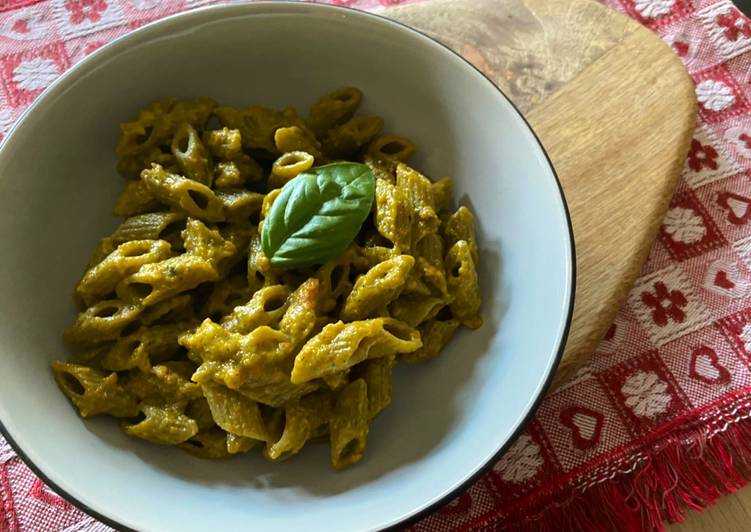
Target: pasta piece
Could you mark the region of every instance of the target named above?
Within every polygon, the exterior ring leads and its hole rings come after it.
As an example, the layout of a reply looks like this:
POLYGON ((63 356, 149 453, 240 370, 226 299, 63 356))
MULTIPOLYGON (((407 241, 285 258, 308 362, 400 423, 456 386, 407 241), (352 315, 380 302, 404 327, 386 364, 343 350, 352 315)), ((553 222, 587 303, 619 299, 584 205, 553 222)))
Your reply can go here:
POLYGON ((249 149, 260 149, 272 153, 278 153, 274 141, 274 133, 278 128, 293 126, 304 126, 304 122, 299 118, 294 108, 288 108, 283 111, 279 111, 259 106, 250 106, 243 108, 220 107, 216 109, 215 113, 222 125, 240 131, 243 147, 249 149))
POLYGON ((137 318, 144 308, 136 304, 130 304, 120 300, 106 300, 101 301, 90 307, 84 312, 79 314, 75 323, 64 335, 64 339, 69 343, 85 345, 89 345, 117 338, 123 329, 137 318))
POLYGON ((216 191, 216 196, 223 206, 225 219, 234 222, 244 222, 254 218, 257 220, 260 213, 264 198, 262 194, 241 189, 225 189, 216 191))
POLYGON ((281 282, 281 273, 272 267, 270 262, 263 252, 260 236, 260 230, 256 230, 251 236, 249 246, 247 268, 248 283, 254 290, 266 286, 278 284, 281 282))
POLYGON ((298 384, 343 371, 367 359, 410 352, 419 348, 421 343, 418 331, 399 321, 389 318, 377 318, 349 323, 338 322, 325 326, 321 332, 309 340, 300 350, 296 356, 291 376, 292 383, 298 384))
POLYGON ((407 193, 403 187, 398 187, 383 178, 376 181, 375 207, 374 219, 376 228, 381 235, 393 244, 394 253, 409 253, 411 245, 412 234, 411 230, 412 220, 412 211, 407 193))
MULTIPOLYGON (((138 179, 140 172, 145 168, 152 164, 158 164, 169 169, 177 169, 176 162, 172 154, 165 151, 159 147, 144 149, 141 153, 130 156, 122 157, 118 162, 116 167, 118 172, 125 177, 129 179, 138 179)), ((134 212, 128 214, 137 214, 134 212)))
POLYGON ((212 383, 204 383, 201 387, 211 410, 212 416, 218 426, 229 433, 257 440, 269 441, 269 436, 261 416, 257 403, 238 393, 223 386, 212 383))
POLYGON ((219 161, 215 168, 214 178, 215 186, 223 188, 231 188, 240 187, 245 183, 237 163, 230 161, 219 161))
POLYGON ((420 273, 415 270, 413 270, 410 274, 405 285, 402 295, 413 298, 428 297, 434 295, 433 291, 429 285, 420 277, 420 273))
POLYGON ((200 397, 189 402, 185 410, 185 414, 196 421, 199 431, 205 431, 216 426, 216 422, 214 420, 208 403, 205 397, 200 397))
POLYGON ((382 129, 384 124, 382 118, 373 116, 355 116, 345 123, 330 130, 323 143, 323 150, 325 154, 332 158, 345 158, 354 156, 357 151, 366 145, 378 135, 382 129))
POLYGON ((319 296, 319 280, 311 277, 304 282, 291 294, 286 311, 280 321, 279 327, 282 332, 286 334, 290 343, 290 351, 294 350, 308 339, 315 326, 317 317, 316 312, 319 296))
POLYGON ((245 275, 239 274, 223 280, 215 284, 203 308, 201 314, 209 317, 218 322, 222 317, 231 313, 235 307, 240 306, 248 302, 251 297, 251 291, 248 285, 245 275))
POLYGON ((118 282, 137 271, 142 265, 162 261, 170 256, 170 243, 160 240, 135 240, 120 244, 116 249, 94 267, 87 271, 76 287, 76 294, 88 305, 92 305, 98 300, 113 292, 118 282))
POLYGON ((121 134, 117 149, 118 154, 123 156, 141 151, 147 147, 155 147, 169 136, 169 121, 164 119, 177 102, 176 98, 167 97, 153 102, 140 112, 136 121, 121 124, 121 134))
POLYGON ((241 134, 239 130, 224 127, 217 130, 209 130, 204 132, 203 137, 203 141, 206 147, 214 157, 226 160, 231 160, 242 154, 241 134))
POLYGON ((145 372, 150 371, 152 364, 166 361, 178 348, 178 336, 193 324, 186 322, 150 327, 141 327, 134 332, 119 339, 101 358, 101 366, 105 369, 113 371, 122 371, 137 368, 145 372))
POLYGON ((268 184, 270 188, 281 188, 289 181, 298 175, 310 169, 314 163, 314 156, 305 151, 289 151, 281 155, 272 165, 272 174, 269 178, 268 184))
POLYGON ((246 453, 258 445, 261 441, 237 435, 231 433, 227 433, 226 440, 227 452, 230 454, 237 454, 246 453))
POLYGON ((417 327, 420 324, 436 316, 440 310, 448 304, 449 300, 430 296, 417 296, 415 297, 402 297, 393 302, 389 307, 389 313, 394 318, 404 322, 413 327, 417 327))
POLYGON ((149 306, 163 301, 194 288, 207 281, 216 281, 219 277, 216 267, 207 259, 187 253, 158 262, 144 265, 135 273, 125 278, 117 285, 116 290, 118 297, 133 304, 149 306))
POLYGON ((179 126, 186 123, 200 129, 205 125, 216 104, 213 100, 206 98, 190 101, 181 101, 174 98, 165 98, 154 102, 141 112, 136 120, 121 125, 121 136, 117 148, 117 153, 121 158, 118 164, 118 171, 126 177, 136 178, 141 170, 153 162, 169 166, 174 158, 171 154, 162 152, 161 147, 169 144, 179 126))
POLYGON ((122 280, 117 286, 116 291, 119 296, 129 301, 140 301, 144 306, 149 306, 191 289, 206 281, 216 281, 219 277, 218 269, 222 260, 235 254, 236 250, 234 244, 224 239, 218 231, 210 229, 198 220, 189 219, 182 234, 187 253, 155 263, 145 264, 135 273, 122 280))
POLYGON ((350 370, 348 369, 343 371, 323 376, 321 379, 326 385, 329 389, 334 390, 339 390, 345 385, 349 383, 349 378, 350 370))
POLYGON ((116 249, 118 243, 111 237, 105 237, 99 241, 87 264, 87 269, 94 267, 116 249))
POLYGON ((453 182, 451 177, 445 177, 432 184, 432 187, 435 211, 440 212, 450 210, 453 202, 453 182))
POLYGON ((181 411, 191 402, 201 397, 200 385, 190 381, 194 366, 188 362, 169 361, 154 366, 147 372, 136 370, 129 372, 123 384, 126 390, 138 399, 141 403, 159 406, 172 405, 181 411))
MULTIPOLYGON (((180 231, 184 230, 185 222, 185 217, 182 213, 172 212, 152 212, 150 213, 135 215, 128 218, 118 227, 111 237, 116 243, 120 243, 135 240, 166 240, 174 245, 178 240, 180 231)), ((179 238, 180 248, 183 241, 179 238)))
POLYGON ((191 296, 187 294, 183 294, 166 300, 146 308, 142 312, 139 317, 139 321, 145 325, 151 325, 157 323, 189 322, 194 320, 194 314, 191 296))
POLYGON ((256 227, 249 223, 233 223, 222 227, 219 232, 223 239, 233 244, 235 248, 235 253, 221 259, 217 265, 220 277, 225 277, 234 271, 232 270, 246 259, 251 239, 257 231, 256 227))
POLYGON ((254 293, 250 300, 245 304, 234 308, 231 314, 224 317, 221 322, 222 327, 232 332, 246 334, 263 325, 276 327, 284 315, 289 304, 288 300, 290 293, 289 288, 283 285, 273 285, 259 289, 254 293))
POLYGON ((266 444, 265 456, 272 461, 282 461, 299 452, 307 441, 313 437, 317 429, 329 422, 333 408, 333 399, 329 392, 318 392, 306 396, 298 400, 291 401, 284 406, 284 428, 279 438, 266 444))
POLYGON ((429 179, 403 163, 398 163, 396 172, 397 188, 405 192, 407 199, 413 210, 412 219, 412 245, 414 246, 426 235, 437 232, 440 222, 434 208, 432 184, 429 179))
POLYGON ((246 382, 254 384, 271 384, 284 381, 288 378, 284 368, 290 345, 286 335, 267 326, 258 327, 248 334, 244 335, 232 332, 207 319, 196 330, 182 335, 179 340, 180 344, 198 356, 203 362, 191 378, 202 385, 208 382, 221 382, 231 389, 236 390, 246 382))
POLYGON ((262 206, 261 215, 261 220, 263 220, 268 214, 274 202, 281 192, 281 188, 277 188, 269 191, 265 196, 262 206))
POLYGON ((382 357, 382 358, 367 360, 357 367, 358 373, 367 384, 368 412, 368 419, 372 420, 391 403, 392 397, 392 371, 396 360, 392 357, 382 357))
POLYGON ((288 378, 272 384, 254 384, 246 383, 240 386, 237 391, 256 402, 276 408, 282 407, 289 402, 298 399, 324 387, 320 381, 312 381, 301 384, 292 384, 288 378))
POLYGON ((390 163, 394 163, 398 161, 404 162, 415 153, 416 147, 414 143, 408 139, 404 137, 396 135, 384 135, 372 141, 368 147, 368 154, 376 160, 390 163))
POLYGON ((56 382, 62 391, 79 411, 80 415, 84 418, 102 414, 107 414, 117 417, 131 417, 137 415, 139 409, 134 399, 118 382, 118 375, 114 373, 107 373, 83 366, 74 364, 55 361, 52 365, 52 369, 56 382))
POLYGON ((117 201, 113 210, 113 214, 117 216, 132 216, 156 210, 160 208, 160 201, 151 193, 146 184, 140 181, 131 181, 126 184, 125 188, 117 201))
POLYGON ((332 93, 321 98, 310 108, 307 124, 317 137, 322 137, 330 129, 351 119, 360 103, 362 97, 362 93, 359 89, 352 87, 347 87, 336 90, 332 93))
POLYGON ((367 385, 364 379, 357 379, 346 386, 338 393, 329 425, 330 429, 331 460, 334 467, 338 469, 342 469, 357 462, 362 458, 366 444, 370 420, 367 389, 367 385))
POLYGON ((446 257, 446 265, 449 272, 448 283, 448 288, 453 300, 450 305, 451 310, 455 317, 464 325, 473 329, 479 328, 483 323, 479 315, 481 300, 478 277, 470 246, 465 240, 459 240, 449 250, 446 257))
POLYGON ((357 268, 363 268, 367 267, 366 261, 360 256, 358 248, 351 245, 343 255, 326 263, 317 270, 314 275, 319 281, 319 313, 324 314, 331 312, 336 306, 339 300, 346 298, 352 289, 353 284, 350 280, 351 273, 357 268))
POLYGON ((242 153, 229 161, 234 164, 238 171, 243 183, 259 183, 265 176, 263 169, 256 160, 247 154, 242 153))
POLYGON ((214 427, 207 430, 203 430, 185 442, 179 444, 179 448, 195 457, 203 459, 218 459, 229 458, 234 454, 229 451, 228 437, 229 435, 217 427, 214 427))
POLYGON ((119 156, 137 152, 145 147, 154 147, 162 144, 173 136, 178 126, 185 123, 198 127, 203 127, 208 119, 216 103, 207 97, 191 101, 181 101, 172 97, 167 97, 153 102, 140 112, 136 120, 132 122, 126 123, 121 126, 122 134, 117 149, 119 156), (130 131, 141 129, 148 130, 142 132, 130 131))
POLYGON ((282 154, 290 152, 302 151, 312 155, 316 159, 321 159, 321 144, 312 132, 305 127, 295 126, 278 128, 274 133, 274 140, 277 150, 282 154))
POLYGON ((474 223, 474 216, 470 210, 465 206, 461 206, 457 211, 445 219, 443 225, 443 231, 444 237, 447 247, 452 247, 457 241, 464 240, 468 244, 471 255, 475 265, 478 264, 479 258, 478 247, 476 241, 474 223))
POLYGON ((363 154, 363 163, 369 167, 373 173, 376 180, 382 180, 393 185, 395 182, 395 163, 391 163, 376 159, 368 153, 363 154))
POLYGON ((107 350, 111 348, 112 344, 111 342, 106 342, 108 343, 99 344, 84 351, 80 351, 74 354, 69 358, 68 362, 98 370, 102 370, 100 360, 103 354, 107 352, 107 350))
POLYGON ((394 257, 395 253, 393 249, 381 246, 365 246, 357 249, 358 256, 362 258, 365 266, 371 268, 382 262, 394 257))
POLYGON ((128 435, 164 445, 175 445, 186 441, 198 433, 198 427, 196 421, 190 418, 173 407, 161 407, 146 405, 142 405, 141 410, 145 418, 139 422, 131 424, 125 422, 122 426, 124 431, 128 435))
POLYGON ((398 297, 403 289, 408 275, 415 263, 414 257, 407 255, 400 255, 374 266, 366 273, 358 277, 352 290, 346 300, 340 316, 344 320, 351 321, 362 319, 369 316, 378 309, 385 307, 398 297))
POLYGON ((420 362, 431 359, 437 356, 451 339, 460 326, 460 322, 452 318, 445 320, 433 319, 420 326, 419 329, 423 343, 421 348, 411 353, 404 354, 399 357, 400 361, 413 362, 420 362))
POLYGON ((186 213, 191 216, 205 221, 214 222, 225 220, 223 205, 212 190, 199 182, 188 179, 179 175, 167 172, 163 167, 157 164, 152 164, 151 168, 141 171, 141 178, 149 191, 163 203, 186 213))
POLYGON ((442 298, 446 298, 448 293, 444 260, 444 248, 442 239, 436 233, 431 233, 424 236, 417 244, 414 251, 416 258, 414 273, 429 286, 430 292, 437 295, 442 298))
POLYGON ((263 177, 263 170, 259 164, 251 157, 245 154, 241 154, 228 161, 221 161, 217 163, 214 173, 215 177, 215 186, 221 188, 235 188, 243 186, 248 183, 258 183, 263 177))
POLYGON ((197 132, 194 127, 189 124, 182 124, 176 132, 172 140, 171 147, 171 151, 183 175, 208 187, 212 187, 213 177, 210 167, 209 153, 201 141, 197 132))

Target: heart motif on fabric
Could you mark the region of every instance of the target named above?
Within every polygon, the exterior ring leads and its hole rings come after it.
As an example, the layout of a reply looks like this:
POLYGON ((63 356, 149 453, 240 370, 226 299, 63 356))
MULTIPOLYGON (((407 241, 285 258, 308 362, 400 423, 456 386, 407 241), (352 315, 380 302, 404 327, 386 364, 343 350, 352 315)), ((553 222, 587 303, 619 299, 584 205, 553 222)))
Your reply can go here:
POLYGON ((599 345, 597 349, 598 352, 610 355, 616 351, 623 341, 625 334, 625 327, 623 323, 617 321, 612 323, 599 345))
POLYGON ((751 218, 751 199, 731 192, 723 192, 718 195, 717 203, 722 207, 728 211, 728 220, 731 224, 738 225, 745 225, 751 218))
POLYGON ((727 384, 730 380, 730 373, 727 368, 721 365, 716 352, 708 346, 700 346, 693 351, 690 363, 690 368, 689 375, 696 380, 709 384, 727 384))
POLYGON ((737 285, 733 281, 729 279, 727 272, 723 271, 719 271, 715 276, 714 285, 728 290, 732 290, 737 285))
POLYGON ((30 28, 26 19, 19 19, 11 26, 11 30, 16 33, 20 33, 25 34, 30 32, 30 28))
POLYGON ((686 43, 681 41, 677 41, 673 43, 673 48, 676 52, 679 57, 687 57, 689 50, 689 45, 686 43))
POLYGON ((32 485, 28 493, 29 496, 45 504, 62 509, 62 510, 66 511, 72 508, 72 506, 65 499, 50 491, 40 479, 36 479, 32 485))
POLYGON ((20 11, 6 19, 0 23, 0 35, 10 39, 22 41, 29 41, 42 38, 49 34, 49 24, 42 11, 32 12, 20 11))
POLYGON ((599 442, 604 421, 603 415, 585 407, 577 406, 572 406, 561 411, 560 418, 561 423, 571 430, 573 443, 578 449, 585 450, 596 446, 599 442))
POLYGON ((705 277, 704 286, 706 289, 724 296, 736 298, 744 296, 749 290, 751 283, 742 277, 736 264, 721 260, 716 260, 709 265, 705 277))

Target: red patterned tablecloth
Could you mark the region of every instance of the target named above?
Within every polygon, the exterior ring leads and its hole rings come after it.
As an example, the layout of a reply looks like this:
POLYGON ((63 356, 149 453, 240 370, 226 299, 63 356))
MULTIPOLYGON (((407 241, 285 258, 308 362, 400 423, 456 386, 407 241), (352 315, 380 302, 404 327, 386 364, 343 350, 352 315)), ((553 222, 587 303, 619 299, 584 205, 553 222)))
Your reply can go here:
MULTIPOLYGON (((533 421, 507 454, 485 475, 456 500, 414 526, 415 530, 463 530, 517 528, 560 530, 660 529, 664 520, 680 520, 687 507, 701 509, 724 494, 735 491, 751 477, 751 133, 751 24, 729 0, 602 0, 656 31, 681 57, 694 80, 701 115, 682 177, 650 256, 627 301, 591 361, 572 382, 546 397, 533 421)), ((171 13, 220 2, 203 0, 0 0, 0 136, 5 135, 24 108, 64 70, 112 38, 171 13)), ((104 531, 109 529, 63 500, 36 478, 0 436, 0 531, 104 531)), ((371 10, 405 2, 401 0, 329 0, 333 3, 371 10)))

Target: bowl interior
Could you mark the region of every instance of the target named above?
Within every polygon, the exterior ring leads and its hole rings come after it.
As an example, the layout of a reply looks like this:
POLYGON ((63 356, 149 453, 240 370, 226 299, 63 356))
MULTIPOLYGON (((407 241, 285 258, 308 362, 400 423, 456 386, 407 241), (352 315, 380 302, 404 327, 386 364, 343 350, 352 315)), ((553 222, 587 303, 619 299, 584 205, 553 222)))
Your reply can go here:
POLYGON ((475 473, 512 437, 532 407, 554 365, 569 314, 572 285, 571 244, 566 214, 552 170, 532 133, 506 99, 480 74, 440 45, 391 22, 355 12, 319 6, 258 4, 199 11, 154 24, 96 53, 44 95, 0 150, 0 196, 7 199, 0 216, 3 259, 0 263, 0 361, 0 418, 8 435, 45 476, 78 501, 122 525, 143 530, 207 530, 223 523, 223 528, 360 530, 390 526, 439 500, 475 473), (313 445, 285 464, 268 464, 257 453, 222 462, 207 462, 124 436, 110 419, 81 420, 55 385, 47 365, 69 353, 59 337, 75 316, 70 293, 98 239, 118 225, 109 212, 124 183, 114 172, 117 127, 153 99, 167 95, 182 97, 210 96, 226 104, 296 105, 303 113, 318 96, 346 84, 364 89, 364 112, 384 116, 388 131, 411 137, 420 148, 413 164, 431 177, 454 176, 456 198, 476 212, 481 250, 480 272, 484 298, 484 326, 476 332, 461 332, 435 362, 395 370, 394 403, 372 426, 364 461, 343 473, 330 469, 327 447, 313 445))

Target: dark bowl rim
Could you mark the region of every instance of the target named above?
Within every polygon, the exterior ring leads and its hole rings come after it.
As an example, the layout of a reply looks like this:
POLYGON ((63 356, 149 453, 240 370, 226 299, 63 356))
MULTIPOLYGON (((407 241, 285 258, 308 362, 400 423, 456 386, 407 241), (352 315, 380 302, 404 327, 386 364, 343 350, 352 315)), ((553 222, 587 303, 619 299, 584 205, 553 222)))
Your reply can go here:
MULTIPOLYGON (((172 20, 209 11, 234 9, 251 6, 273 6, 298 4, 301 8, 338 11, 359 16, 371 17, 416 34, 437 44, 448 51, 485 78, 503 97, 511 105, 533 136, 545 158, 556 182, 566 219, 569 236, 571 272, 571 287, 568 310, 557 353, 544 382, 523 420, 504 444, 474 473, 460 484, 426 507, 381 530, 396 531, 413 524, 442 507, 468 488, 481 476, 486 473, 517 440, 537 410, 551 384, 565 350, 573 316, 576 288, 576 256, 574 235, 570 212, 560 179, 547 151, 534 130, 516 105, 492 79, 469 61, 446 45, 420 30, 376 12, 368 12, 344 6, 303 2, 292 0, 263 0, 245 4, 224 4, 200 7, 169 15, 144 25, 109 42, 87 56, 63 73, 39 95, 19 117, 0 146, 0 153, 36 105, 62 82, 75 76, 82 66, 86 66, 92 58, 113 47, 134 34, 172 20)), ((75 497, 60 487, 39 469, 12 437, 0 419, 0 433, 32 472, 40 478, 53 490, 79 509, 114 529, 127 532, 137 532, 81 502, 75 497)))

